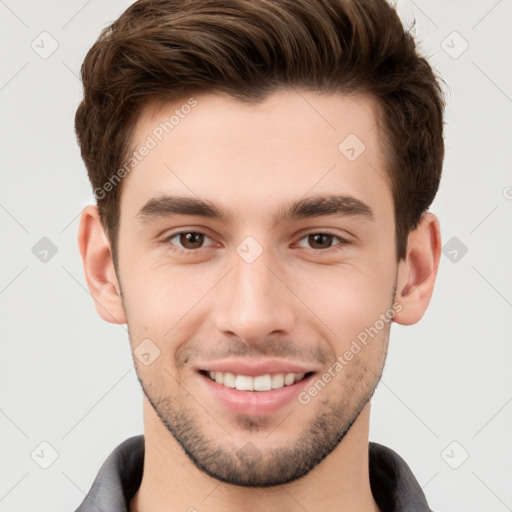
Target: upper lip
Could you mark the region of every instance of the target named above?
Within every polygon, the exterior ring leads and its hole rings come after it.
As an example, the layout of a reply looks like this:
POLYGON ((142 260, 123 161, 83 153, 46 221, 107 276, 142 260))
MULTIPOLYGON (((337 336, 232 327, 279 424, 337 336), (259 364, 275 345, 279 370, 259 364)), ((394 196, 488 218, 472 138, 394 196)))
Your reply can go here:
POLYGON ((310 364, 295 362, 289 360, 267 359, 262 359, 255 361, 251 361, 247 359, 226 359, 201 365, 197 365, 197 370, 208 371, 229 372, 237 375, 254 376, 281 373, 285 374, 290 373, 305 373, 317 371, 317 369, 310 364))

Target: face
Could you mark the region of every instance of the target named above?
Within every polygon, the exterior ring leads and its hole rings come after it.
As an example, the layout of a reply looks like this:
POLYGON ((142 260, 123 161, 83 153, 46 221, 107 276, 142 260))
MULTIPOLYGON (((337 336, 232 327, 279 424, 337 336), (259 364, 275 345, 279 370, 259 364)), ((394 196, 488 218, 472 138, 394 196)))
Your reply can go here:
POLYGON ((246 486, 280 485, 305 475, 337 447, 371 397, 381 375, 387 348, 397 276, 393 204, 372 100, 363 96, 350 97, 284 90, 276 92, 258 105, 246 105, 226 96, 198 96, 194 100, 146 110, 139 119, 132 148, 151 147, 123 180, 120 208, 119 257, 117 271, 137 374, 146 396, 157 416, 199 469, 220 480, 246 486), (172 129, 166 124, 177 109, 172 129))

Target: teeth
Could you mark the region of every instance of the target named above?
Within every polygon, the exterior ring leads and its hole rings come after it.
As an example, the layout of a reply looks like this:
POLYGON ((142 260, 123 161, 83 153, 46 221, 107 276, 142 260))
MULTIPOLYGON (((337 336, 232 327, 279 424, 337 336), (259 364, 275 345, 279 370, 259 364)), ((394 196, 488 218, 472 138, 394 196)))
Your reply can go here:
POLYGON ((237 375, 236 378, 235 382, 235 386, 237 390, 247 390, 251 391, 254 389, 253 386, 253 378, 249 376, 237 375))
POLYGON ((284 378, 284 384, 286 385, 290 385, 294 383, 295 381, 295 375, 292 373, 288 373, 284 378))
POLYGON ((258 376, 253 378, 253 389, 256 391, 266 391, 272 389, 272 380, 270 375, 266 374, 267 375, 258 376))
POLYGON ((223 373, 221 372, 216 372, 216 382, 220 383, 221 384, 223 383, 225 387, 235 388, 236 378, 236 376, 232 373, 228 372, 224 373, 223 377, 223 381, 222 383, 222 378, 219 374, 223 373))
POLYGON ((209 371, 208 374, 211 379, 218 383, 230 388, 235 388, 242 391, 265 391, 273 389, 279 389, 285 386, 291 385, 303 379, 305 374, 303 373, 291 373, 285 374, 281 373, 272 375, 266 374, 254 377, 242 375, 236 375, 230 372, 209 371))
POLYGON ((276 374, 272 376, 272 379, 271 383, 272 389, 277 389, 283 387, 284 387, 284 375, 282 374, 276 374))

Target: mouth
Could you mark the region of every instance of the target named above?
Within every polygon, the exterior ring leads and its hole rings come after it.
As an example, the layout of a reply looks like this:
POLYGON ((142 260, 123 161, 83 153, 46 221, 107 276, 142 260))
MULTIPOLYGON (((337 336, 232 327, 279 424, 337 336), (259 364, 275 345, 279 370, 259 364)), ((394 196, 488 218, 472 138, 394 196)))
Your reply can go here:
POLYGON ((200 373, 214 382, 226 388, 235 389, 239 391, 268 392, 268 391, 281 389, 285 387, 291 386, 304 380, 310 377, 314 372, 312 371, 304 373, 269 373, 253 376, 246 375, 229 372, 200 370, 200 373))
POLYGON ((198 383, 207 402, 222 413, 252 416, 264 416, 280 413, 298 403, 298 397, 301 392, 310 385, 315 374, 321 371, 322 367, 315 363, 275 358, 252 359, 248 358, 230 358, 222 360, 198 362, 194 369, 199 378, 198 383))
POLYGON ((258 368, 246 365, 242 362, 236 365, 231 364, 228 372, 225 364, 214 365, 221 368, 196 369, 200 385, 205 395, 207 402, 226 413, 256 417, 265 416, 275 414, 298 403, 297 398, 301 392, 310 384, 316 371, 308 371, 301 365, 295 367, 288 365, 288 369, 282 368, 282 364, 271 365, 273 364, 262 365, 258 368), (235 373, 238 367, 240 373, 235 373))

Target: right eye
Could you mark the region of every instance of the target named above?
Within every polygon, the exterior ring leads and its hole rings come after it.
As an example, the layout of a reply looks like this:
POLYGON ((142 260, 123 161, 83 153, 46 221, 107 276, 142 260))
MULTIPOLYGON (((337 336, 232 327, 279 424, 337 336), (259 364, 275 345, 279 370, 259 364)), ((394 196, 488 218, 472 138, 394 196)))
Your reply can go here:
POLYGON ((164 242, 169 243, 174 246, 178 246, 178 252, 187 252, 202 248, 204 243, 206 239, 212 241, 212 239, 206 235, 206 233, 199 231, 180 231, 172 234, 167 237, 164 242))

